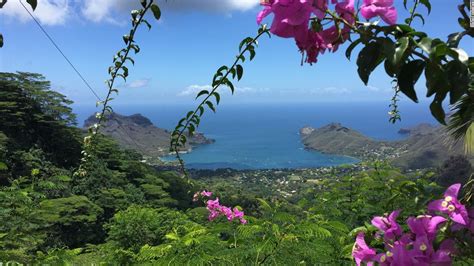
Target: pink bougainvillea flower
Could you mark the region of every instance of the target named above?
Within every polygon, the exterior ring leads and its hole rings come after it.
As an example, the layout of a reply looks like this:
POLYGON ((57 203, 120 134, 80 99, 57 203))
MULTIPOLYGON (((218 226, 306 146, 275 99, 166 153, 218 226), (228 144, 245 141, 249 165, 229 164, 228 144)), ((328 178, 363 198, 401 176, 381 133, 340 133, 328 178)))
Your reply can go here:
POLYGON ((307 39, 303 42, 297 41, 297 45, 300 50, 302 53, 306 53, 306 57, 305 62, 312 64, 317 62, 317 59, 319 54, 324 52, 327 48, 326 44, 324 40, 320 34, 312 31, 308 31, 307 39))
POLYGON ((237 207, 234 207, 233 212, 233 214, 235 218, 239 219, 240 223, 245 224, 247 224, 247 220, 245 219, 244 218, 244 212, 239 210, 237 207))
POLYGON ((352 25, 353 24, 354 24, 356 19, 355 16, 354 0, 332 0, 332 3, 335 4, 335 9, 337 14, 347 22, 352 25))
POLYGON ((394 0, 364 0, 360 10, 363 17, 370 19, 374 17, 378 16, 386 23, 390 25, 396 24, 397 18, 397 10, 393 6, 394 0))
POLYGON ((448 214, 451 219, 455 222, 466 226, 469 224, 469 220, 468 213, 465 206, 461 204, 457 198, 461 185, 462 184, 458 183, 450 186, 444 193, 444 199, 432 201, 428 206, 428 210, 432 212, 440 212, 446 214, 448 214))
POLYGON ((234 218, 233 212, 232 212, 231 208, 224 206, 222 206, 220 210, 222 213, 223 214, 226 216, 228 221, 232 221, 234 218))
POLYGON ((214 192, 207 191, 205 190, 201 192, 200 195, 204 197, 211 197, 213 193, 214 192))
POLYGON ((360 266, 362 262, 365 262, 369 264, 374 259, 376 255, 376 251, 368 246, 365 241, 364 237, 365 237, 364 233, 359 233, 357 236, 356 241, 353 247, 352 254, 355 260, 357 265, 360 266))
POLYGON ((387 217, 382 217, 378 216, 373 218, 371 222, 376 227, 380 230, 384 232, 384 238, 386 241, 395 239, 396 237, 401 235, 402 234, 402 230, 398 223, 396 221, 397 218, 400 213, 400 210, 398 210, 393 212, 387 217))
POLYGON ((434 240, 438 231, 438 226, 447 221, 444 217, 438 216, 431 217, 433 216, 423 215, 425 216, 411 217, 407 218, 407 223, 411 231, 417 236, 426 236, 430 241, 434 240))
POLYGON ((416 261, 416 265, 444 265, 448 266, 451 265, 451 254, 455 253, 454 244, 454 240, 448 239, 442 242, 439 248, 435 251, 432 245, 432 241, 428 240, 426 236, 422 237, 417 237, 413 245, 413 250, 411 250, 411 257, 416 261))
POLYGON ((304 42, 307 36, 309 21, 313 13, 318 17, 323 18, 325 14, 319 9, 318 5, 315 5, 313 0, 265 0, 260 3, 265 7, 257 16, 257 23, 260 24, 264 18, 272 13, 274 14, 272 25, 270 31, 277 36, 285 38, 295 38, 297 41, 304 42))
POLYGON ((210 210, 209 209, 209 213, 208 220, 211 221, 212 221, 217 218, 220 214, 221 213, 217 210, 214 209, 210 210))
POLYGON ((451 254, 455 253, 455 244, 454 240, 450 239, 448 239, 443 241, 440 245, 439 249, 433 254, 430 261, 432 265, 437 265, 444 266, 442 265, 450 266, 452 263, 451 254))
POLYGON ((206 204, 207 204, 207 209, 210 210, 216 210, 220 209, 221 206, 219 202, 219 198, 214 199, 216 200, 208 200, 206 204))
POLYGON ((239 218, 239 219, 244 217, 244 212, 239 210, 237 207, 234 207, 233 210, 233 214, 235 218, 239 218))
POLYGON ((389 243, 385 243, 386 248, 386 252, 378 254, 374 257, 374 261, 378 262, 379 264, 384 266, 387 265, 401 265, 405 266, 414 265, 414 261, 411 257, 409 250, 407 247, 411 245, 413 241, 412 240, 410 234, 403 234, 399 239, 395 241, 391 240, 389 243))
POLYGON ((193 196, 192 202, 193 201, 194 202, 198 201, 199 197, 199 192, 196 192, 193 196))

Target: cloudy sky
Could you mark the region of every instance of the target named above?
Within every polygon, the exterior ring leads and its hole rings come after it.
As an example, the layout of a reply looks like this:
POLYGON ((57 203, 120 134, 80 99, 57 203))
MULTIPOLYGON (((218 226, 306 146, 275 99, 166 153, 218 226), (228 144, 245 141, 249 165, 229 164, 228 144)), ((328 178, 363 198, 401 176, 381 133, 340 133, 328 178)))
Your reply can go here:
MULTIPOLYGON (((154 22, 152 31, 140 30, 136 40, 143 50, 135 57, 136 65, 130 68, 131 75, 127 84, 117 84, 121 91, 117 99, 117 104, 140 103, 150 104, 166 102, 191 103, 197 91, 208 86, 216 69, 222 65, 231 63, 236 53, 240 40, 255 33, 257 29, 255 17, 259 10, 258 0, 164 0, 159 2, 162 9, 162 21, 154 22)), ((264 102, 373 101, 389 101, 391 96, 390 81, 381 68, 371 77, 370 86, 366 87, 358 78, 354 58, 351 63, 344 57, 343 48, 339 53, 323 55, 315 66, 300 66, 301 56, 292 40, 274 37, 262 40, 254 62, 246 63, 244 78, 237 86, 237 93, 233 96, 223 91, 223 101, 234 102, 264 102)), ((38 7, 34 14, 64 52, 98 93, 104 96, 106 89, 103 82, 107 77, 107 69, 115 52, 123 46, 122 36, 130 29, 127 21, 129 12, 138 5, 139 0, 39 0, 38 7)), ((25 71, 42 73, 52 82, 54 87, 79 104, 94 104, 95 98, 35 24, 17 0, 10 0, 0 12, 0 29, 5 39, 5 45, 0 51, 0 71, 25 71)), ((458 30, 456 4, 451 0, 432 0, 433 10, 422 30, 443 39, 450 33, 458 30)), ((470 40, 461 44, 472 55, 474 48, 474 43, 470 40)), ((418 88, 423 95, 423 80, 418 88)), ((401 12, 400 19, 407 17, 406 12, 401 12)))

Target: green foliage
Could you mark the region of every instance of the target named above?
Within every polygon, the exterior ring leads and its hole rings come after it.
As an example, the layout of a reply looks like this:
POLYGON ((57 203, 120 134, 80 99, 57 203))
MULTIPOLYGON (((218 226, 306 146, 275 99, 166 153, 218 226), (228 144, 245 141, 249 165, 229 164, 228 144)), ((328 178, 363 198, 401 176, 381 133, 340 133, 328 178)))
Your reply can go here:
POLYGON ((48 224, 52 224, 71 225, 75 223, 90 223, 95 222, 102 211, 102 209, 93 203, 85 196, 72 196, 65 198, 53 199, 41 201, 39 205, 39 218, 48 224))
POLYGON ((163 242, 167 233, 171 231, 174 228, 188 223, 186 215, 179 212, 163 208, 159 209, 150 208, 133 205, 126 210, 117 212, 107 226, 109 235, 108 240, 115 242, 120 247, 126 249, 130 249, 137 252, 143 245, 157 245, 163 242))
MULTIPOLYGON (((144 18, 150 8, 156 20, 159 20, 161 16, 160 8, 152 0, 146 1, 140 1, 143 8, 141 9, 131 11, 131 25, 132 27, 128 34, 122 36, 122 38, 126 46, 115 54, 113 58, 113 64, 107 69, 110 76, 106 81, 106 83, 108 90, 106 97, 102 100, 96 95, 98 99, 97 106, 101 106, 101 111, 96 114, 97 122, 88 129, 89 135, 84 138, 84 149, 82 153, 84 162, 95 158, 96 154, 95 148, 98 141, 96 137, 98 134, 103 122, 107 117, 107 115, 112 113, 114 109, 109 105, 113 98, 113 94, 118 94, 118 90, 114 85, 117 79, 118 78, 122 78, 125 83, 129 74, 129 70, 126 65, 127 61, 134 65, 135 62, 131 55, 132 49, 136 55, 141 50, 135 40, 135 36, 139 26, 144 24, 151 30, 151 24, 144 18)), ((88 171, 87 164, 83 163, 78 171, 79 174, 83 174, 88 171)))
MULTIPOLYGON (((449 95, 451 105, 456 104, 456 108, 450 123, 453 130, 453 136, 458 139, 465 135, 472 122, 472 111, 466 111, 466 107, 472 106, 472 65, 474 58, 469 56, 466 52, 458 47, 462 38, 467 36, 474 37, 474 29, 469 27, 468 3, 463 3, 458 8, 462 16, 459 20, 459 24, 464 30, 450 34, 446 42, 438 38, 432 39, 427 34, 410 27, 416 17, 424 24, 425 20, 422 14, 418 13, 419 6, 423 5, 430 14, 431 5, 429 0, 416 0, 413 7, 409 9, 410 17, 405 20, 405 24, 401 24, 390 26, 381 26, 373 24, 366 24, 354 29, 359 37, 347 48, 346 55, 349 59, 356 46, 363 44, 364 46, 359 53, 357 61, 358 71, 361 80, 367 85, 371 73, 383 62, 387 74, 396 79, 399 90, 413 101, 418 102, 418 97, 415 90, 415 86, 424 71, 426 81, 427 97, 435 96, 430 107, 432 115, 442 124, 446 124, 446 119, 443 101, 449 95)), ((404 1, 405 7, 407 7, 407 1, 404 1)))
MULTIPOLYGON (((6 146, 13 146, 15 150, 27 150, 34 145, 43 150, 47 159, 55 163, 69 167, 76 166, 79 159, 81 149, 79 140, 80 134, 79 130, 70 126, 75 124, 76 118, 69 106, 72 102, 63 95, 57 92, 50 90, 50 82, 45 80, 43 76, 39 74, 19 72, 17 73, 0 73, 0 130, 9 140, 6 146)), ((21 168, 13 169, 12 173, 14 177, 25 174, 21 168)), ((7 151, 6 158, 11 157, 7 151)), ((5 163, 10 164, 7 159, 5 163)))

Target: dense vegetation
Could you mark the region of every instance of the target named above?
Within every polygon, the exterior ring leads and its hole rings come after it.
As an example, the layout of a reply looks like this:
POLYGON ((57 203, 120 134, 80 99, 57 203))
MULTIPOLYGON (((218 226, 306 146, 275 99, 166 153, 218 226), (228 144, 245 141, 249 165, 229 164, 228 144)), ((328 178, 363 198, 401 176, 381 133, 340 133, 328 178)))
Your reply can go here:
MULTIPOLYGON (((298 185, 285 183, 299 188, 299 193, 282 196, 254 181, 252 190, 244 189, 250 185, 215 179, 191 180, 173 172, 161 172, 144 163, 140 154, 120 148, 117 143, 101 134, 100 129, 112 110, 110 104, 116 79, 129 77, 126 62, 133 63, 130 51, 137 53, 141 50, 133 38, 140 25, 152 26, 144 18, 149 9, 158 20, 162 12, 153 1, 141 0, 142 9, 131 11, 131 31, 122 37, 126 47, 118 51, 109 70, 108 93, 104 100, 98 99, 102 110, 96 116, 97 120, 86 133, 75 127, 76 121, 68 99, 50 89, 50 84, 40 73, 0 73, 0 263, 64 265, 115 264, 200 265, 321 264, 336 265, 358 263, 393 265, 474 265, 474 233, 473 182, 469 162, 453 158, 436 171, 403 172, 381 161, 366 162, 354 171, 334 171, 341 174, 304 182, 298 185)), ((458 47, 464 36, 474 36, 474 30, 468 26, 468 0, 459 5, 461 31, 451 34, 446 42, 411 28, 414 18, 425 19, 416 9, 421 5, 431 12, 430 0, 415 0, 405 24, 397 24, 397 12, 391 0, 366 0, 359 6, 352 1, 331 1, 331 9, 326 0, 302 1, 264 0, 264 9, 258 16, 258 24, 271 13, 275 15, 271 30, 263 24, 255 37, 245 38, 240 45, 238 55, 232 65, 219 68, 212 81, 212 90, 198 92, 201 103, 180 121, 171 136, 171 147, 179 157, 179 148, 187 143, 187 134, 193 135, 206 108, 215 112, 221 97, 217 90, 222 84, 234 91, 233 81, 242 79, 244 61, 255 57, 258 37, 272 33, 277 36, 294 38, 307 63, 316 63, 319 54, 336 51, 338 47, 356 35, 346 52, 348 59, 356 46, 363 46, 357 58, 358 74, 366 85, 371 74, 383 61, 385 70, 394 82, 391 117, 392 122, 399 120, 397 101, 401 92, 417 103, 418 99, 414 86, 424 71, 427 82, 427 97, 434 96, 430 109, 434 117, 443 124, 447 123, 442 103, 448 96, 454 112, 450 120, 450 131, 457 140, 464 137, 467 150, 471 149, 474 129, 472 112, 474 58, 458 47), (379 16, 388 26, 379 26, 377 22, 361 22, 359 14, 368 20, 379 16)), ((34 10, 38 1, 28 0, 34 10)), ((3 37, 0 33, 0 48, 3 44, 3 37)))
MULTIPOLYGON (((248 191, 230 182, 203 179, 189 181, 172 172, 160 172, 141 162, 141 156, 135 152, 122 149, 112 140, 100 135, 94 159, 87 162, 90 170, 83 174, 73 174, 80 161, 82 131, 75 127, 75 117, 69 106, 71 102, 62 95, 49 89, 51 85, 40 74, 24 73, 0 73, 0 80, 0 153, 0 175, 1 179, 0 202, 0 261, 7 262, 87 265, 92 263, 125 264, 139 264, 146 263, 174 265, 231 264, 251 265, 268 264, 289 265, 298 263, 307 265, 322 264, 351 264, 354 239, 359 231, 372 232, 375 228, 368 223, 372 217, 397 209, 403 209, 399 220, 426 212, 425 207, 428 202, 441 196, 444 188, 433 181, 442 177, 442 185, 449 183, 444 170, 438 176, 431 172, 404 173, 382 162, 367 163, 364 171, 353 171, 337 177, 329 177, 313 183, 305 183, 301 193, 287 198, 277 196, 264 188, 248 191), (213 190, 223 204, 244 210, 247 225, 235 220, 230 223, 224 216, 208 222, 208 212, 202 203, 193 201, 193 193, 204 189, 213 190)), ((467 235, 454 256, 456 262, 472 263, 472 236, 467 235)))

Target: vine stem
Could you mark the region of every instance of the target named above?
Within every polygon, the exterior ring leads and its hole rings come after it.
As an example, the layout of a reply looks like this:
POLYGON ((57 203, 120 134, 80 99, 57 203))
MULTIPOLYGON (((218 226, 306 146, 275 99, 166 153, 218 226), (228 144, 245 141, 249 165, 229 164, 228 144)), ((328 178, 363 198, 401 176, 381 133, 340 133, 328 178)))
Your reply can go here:
POLYGON ((128 44, 125 50, 125 53, 119 63, 115 68, 115 70, 112 75, 112 79, 108 83, 107 81, 108 87, 108 92, 106 97, 103 102, 103 106, 99 118, 98 125, 94 130, 94 135, 97 134, 104 119, 107 108, 109 103, 111 99, 111 95, 113 91, 113 87, 116 79, 118 75, 118 70, 123 67, 131 50, 134 43, 133 39, 134 39, 135 34, 143 19, 145 14, 155 1, 151 0, 147 6, 143 10, 139 17, 138 21, 134 22, 135 23, 130 33, 128 40, 128 44))
POLYGON ((327 10, 326 13, 330 15, 333 19, 333 20, 337 21, 338 20, 344 22, 342 23, 349 27, 355 32, 360 33, 359 29, 352 24, 348 22, 348 21, 341 17, 335 14, 329 10, 327 10))
POLYGON ((419 2, 419 0, 415 0, 415 3, 413 8, 411 12, 409 13, 411 14, 409 24, 408 22, 408 26, 412 27, 411 26, 411 25, 414 19, 415 13, 416 15, 416 10, 418 6, 419 2))
POLYGON ((172 147, 178 160, 180 164, 181 169, 184 174, 186 174, 184 162, 179 154, 179 146, 178 142, 180 138, 181 138, 191 122, 192 118, 197 114, 200 109, 218 89, 224 82, 227 78, 231 72, 237 65, 241 59, 248 50, 254 44, 258 45, 257 40, 264 34, 269 32, 269 29, 264 29, 259 32, 252 40, 247 42, 244 49, 240 52, 236 59, 230 68, 228 68, 225 74, 218 82, 209 93, 189 116, 187 116, 186 122, 184 126, 175 137, 176 144, 172 147))

